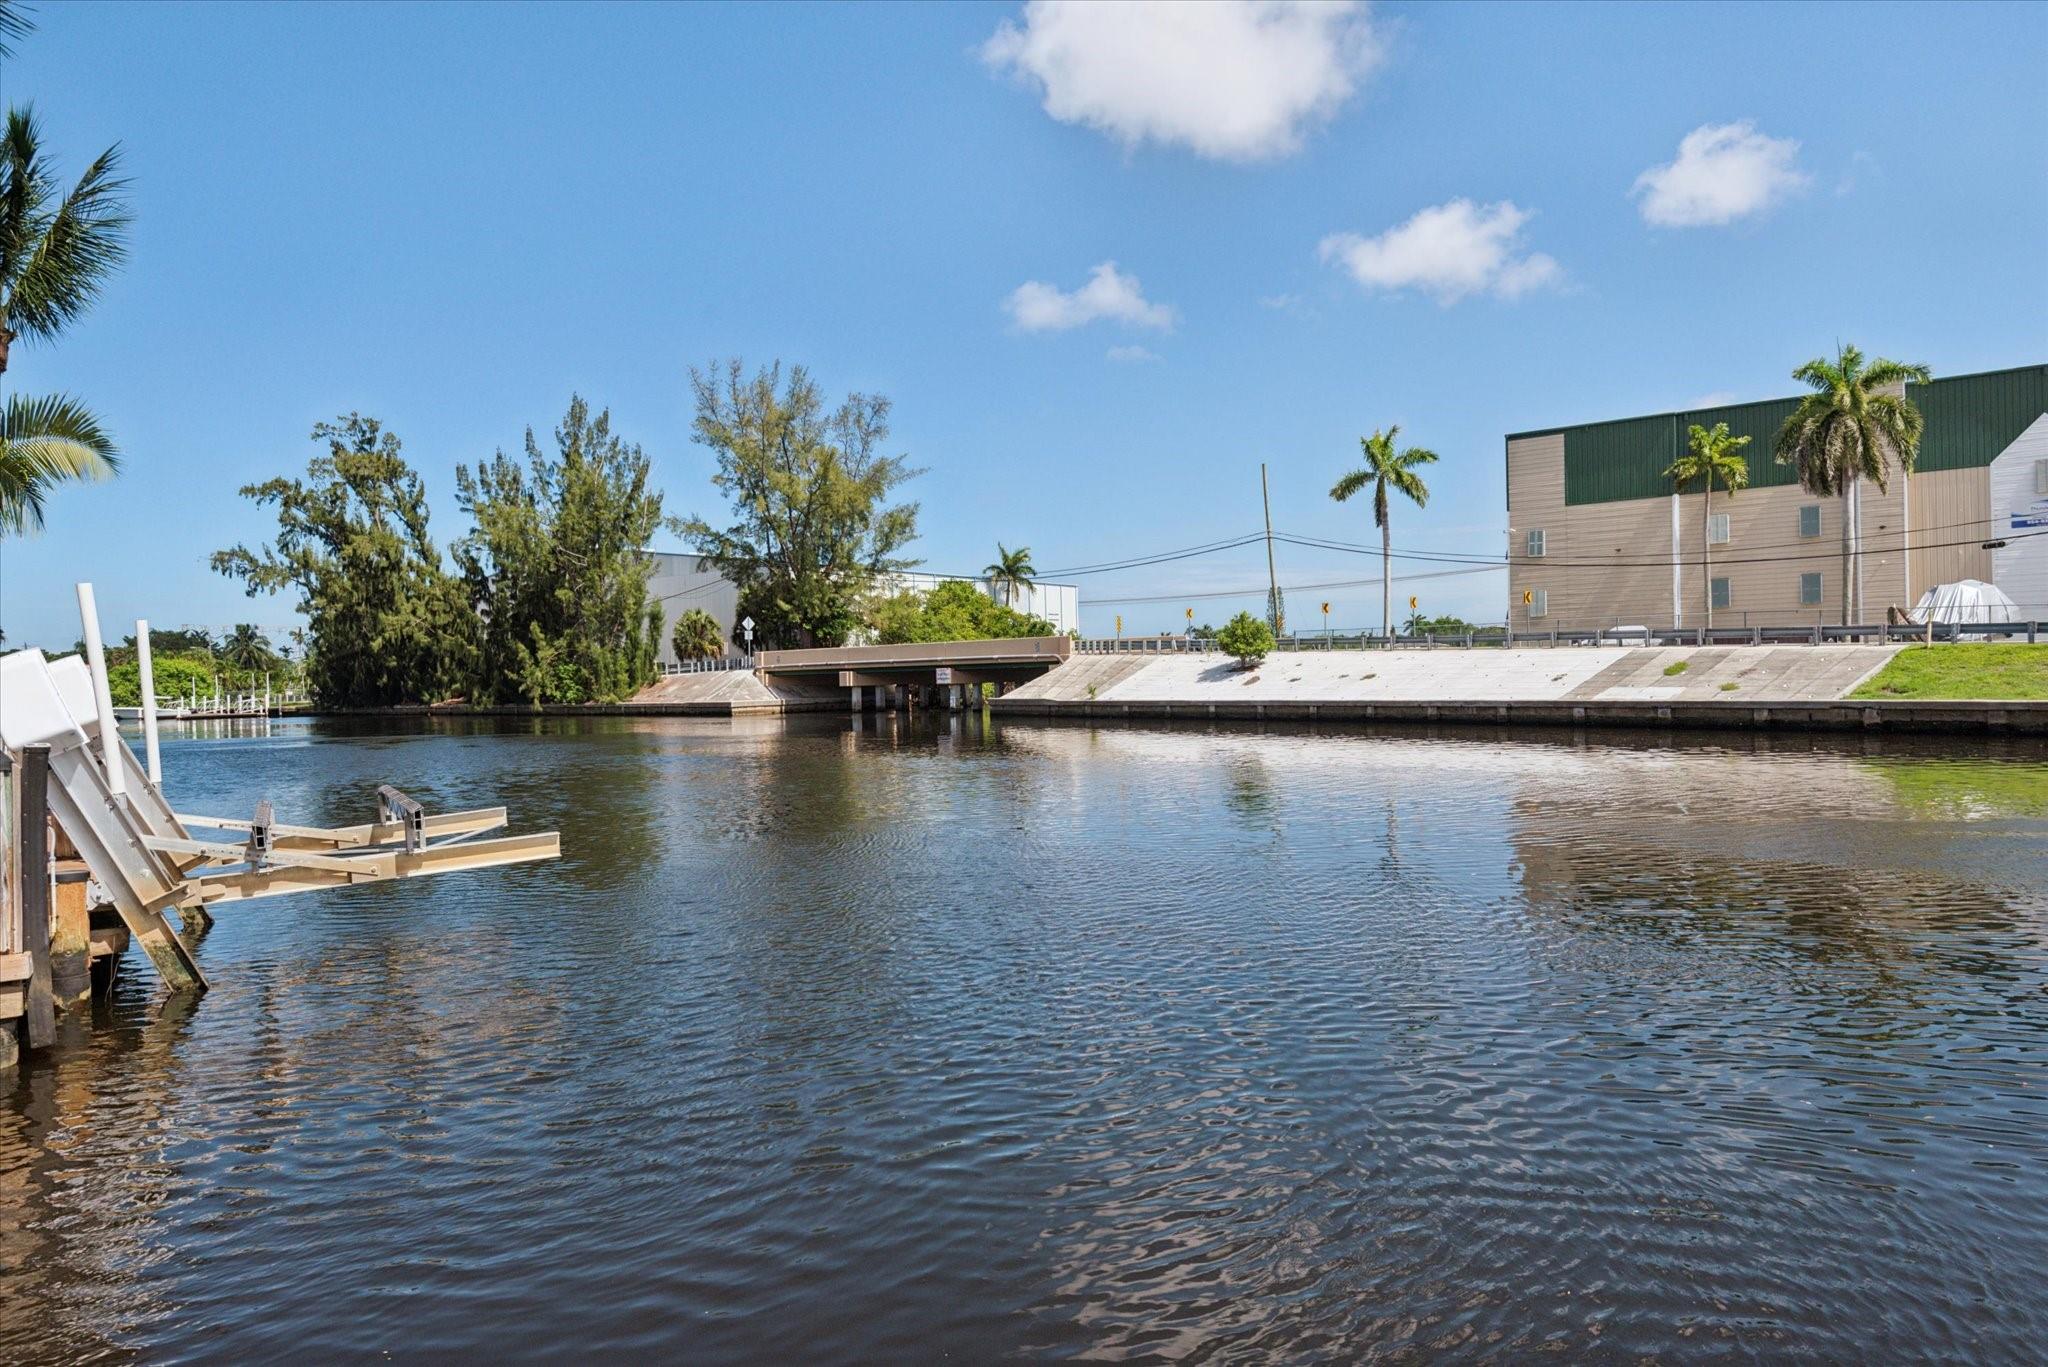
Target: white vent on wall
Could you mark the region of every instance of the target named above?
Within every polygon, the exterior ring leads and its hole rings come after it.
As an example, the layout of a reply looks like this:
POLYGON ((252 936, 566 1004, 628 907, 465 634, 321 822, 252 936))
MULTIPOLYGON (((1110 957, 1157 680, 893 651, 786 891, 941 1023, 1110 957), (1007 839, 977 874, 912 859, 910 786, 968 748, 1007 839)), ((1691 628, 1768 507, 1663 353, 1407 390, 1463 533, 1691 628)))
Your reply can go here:
POLYGON ((1713 514, 1707 520, 1707 539, 1710 544, 1725 544, 1730 540, 1729 514, 1713 514))
POLYGON ((1540 618, 1547 615, 1547 589, 1538 588, 1531 591, 1531 599, 1528 615, 1532 618, 1540 618))
POLYGON ((2034 463, 2034 491, 2037 497, 2048 497, 2048 459, 2038 460, 2034 463))

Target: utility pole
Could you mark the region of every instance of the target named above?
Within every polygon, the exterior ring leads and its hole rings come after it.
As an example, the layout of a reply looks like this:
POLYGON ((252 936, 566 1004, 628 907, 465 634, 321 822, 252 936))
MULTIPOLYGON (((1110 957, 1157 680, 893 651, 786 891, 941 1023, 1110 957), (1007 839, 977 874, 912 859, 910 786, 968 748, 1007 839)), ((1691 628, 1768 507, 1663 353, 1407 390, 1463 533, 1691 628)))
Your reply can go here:
POLYGON ((1277 638, 1282 629, 1281 605, 1277 586, 1270 509, 1270 498, 1266 463, 1261 462, 1262 501, 1264 505, 1266 547, 1268 556, 1269 578, 1268 619, 1277 638))

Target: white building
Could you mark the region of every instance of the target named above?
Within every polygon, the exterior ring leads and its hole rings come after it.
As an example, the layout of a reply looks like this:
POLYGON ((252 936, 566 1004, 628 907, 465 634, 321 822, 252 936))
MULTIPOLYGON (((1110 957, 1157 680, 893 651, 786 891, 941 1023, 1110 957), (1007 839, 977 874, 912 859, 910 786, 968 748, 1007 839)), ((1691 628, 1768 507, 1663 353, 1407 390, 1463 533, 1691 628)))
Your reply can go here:
MULTIPOLYGON (((732 638, 738 605, 738 589, 698 554, 649 552, 656 565, 648 587, 649 597, 661 606, 663 621, 658 659, 665 664, 677 663, 670 637, 675 620, 692 607, 706 611, 717 621, 729 657, 740 653, 732 638)), ((1043 583, 1018 588, 1008 606, 1050 622, 1057 634, 1080 627, 1079 595, 1077 586, 1043 583)), ((994 592, 989 580, 906 572, 887 577, 887 584, 896 591, 906 589, 925 592, 945 582, 970 582, 999 601, 1006 601, 1004 593, 994 592)))

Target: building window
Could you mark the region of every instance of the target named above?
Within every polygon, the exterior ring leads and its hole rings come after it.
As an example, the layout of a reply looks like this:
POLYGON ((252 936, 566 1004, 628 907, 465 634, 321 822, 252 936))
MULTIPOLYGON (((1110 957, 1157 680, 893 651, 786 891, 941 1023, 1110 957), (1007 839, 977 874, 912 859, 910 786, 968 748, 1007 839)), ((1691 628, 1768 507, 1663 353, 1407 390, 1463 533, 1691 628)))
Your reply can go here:
POLYGON ((1541 618, 1547 616, 1547 590, 1542 588, 1531 589, 1528 612, 1529 618, 1541 618))
POLYGON ((1798 535, 1803 538, 1814 538, 1821 536, 1821 509, 1817 503, 1799 507, 1798 535))
POLYGON ((1728 577, 1716 577, 1711 580, 1711 598, 1712 606, 1718 609, 1730 607, 1732 602, 1731 583, 1728 577))
POLYGON ((1539 528, 1528 532, 1526 538, 1526 557, 1531 558, 1543 558, 1546 553, 1546 539, 1545 532, 1539 528))
POLYGON ((1707 520, 1707 539, 1710 544, 1726 544, 1730 538, 1730 529, 1729 514, 1712 514, 1707 520))
POLYGON ((1818 572, 1810 572, 1801 574, 1800 585, 1800 604, 1808 606, 1816 606, 1822 603, 1822 574, 1818 572))
POLYGON ((2034 493, 2040 497, 2048 497, 2048 460, 2037 460, 2034 465, 2034 493))

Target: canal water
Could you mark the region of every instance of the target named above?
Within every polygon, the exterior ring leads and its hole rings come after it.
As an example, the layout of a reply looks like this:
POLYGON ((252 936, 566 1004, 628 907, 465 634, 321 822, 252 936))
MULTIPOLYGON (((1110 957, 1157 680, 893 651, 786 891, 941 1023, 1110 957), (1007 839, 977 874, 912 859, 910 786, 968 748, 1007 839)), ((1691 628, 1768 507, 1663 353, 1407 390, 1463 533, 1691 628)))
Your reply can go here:
POLYGON ((243 815, 267 795, 287 822, 359 822, 385 780, 441 809, 504 801, 520 830, 560 829, 560 862, 228 907, 198 952, 216 987, 194 1007, 164 1003, 139 955, 94 1020, 24 1071, 0 1107, 0 1359, 523 1359, 616 1353, 699 1362, 978 1361, 1019 1356, 1260 1360, 1420 1356, 2036 1358, 2048 1331, 2048 762, 2042 750, 1814 740, 905 723, 876 717, 280 726, 266 736, 172 739, 164 755, 174 805, 243 815))

